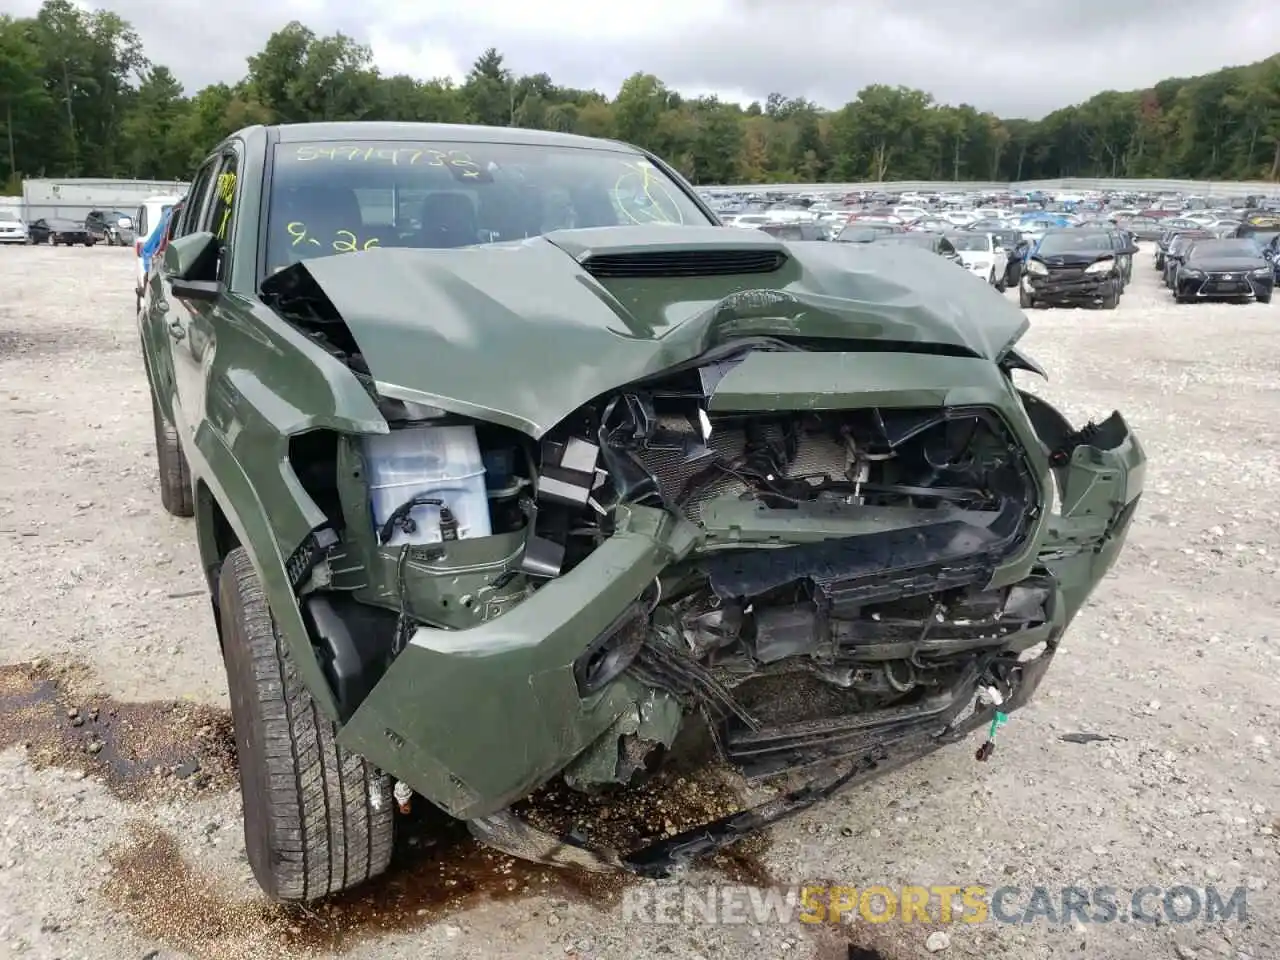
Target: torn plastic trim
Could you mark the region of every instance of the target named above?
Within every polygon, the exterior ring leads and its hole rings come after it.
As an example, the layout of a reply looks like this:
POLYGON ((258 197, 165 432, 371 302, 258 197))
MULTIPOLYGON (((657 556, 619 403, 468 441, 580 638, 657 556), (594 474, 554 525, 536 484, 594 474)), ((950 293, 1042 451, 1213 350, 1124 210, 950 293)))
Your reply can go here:
MULTIPOLYGON (((622 855, 611 850, 590 848, 574 839, 558 837, 529 825, 506 809, 489 818, 468 821, 469 829, 476 838, 514 856, 555 865, 577 866, 595 872, 619 869, 653 879, 668 878, 696 859, 706 857, 806 810, 849 787, 860 786, 913 763, 943 747, 958 742, 973 731, 991 723, 997 708, 983 703, 978 696, 979 679, 958 698, 949 715, 939 716, 932 728, 937 732, 908 735, 891 743, 880 744, 856 756, 831 763, 803 785, 749 809, 722 817, 622 855)), ((1006 715, 1028 703, 1044 677, 1057 650, 1057 640, 1048 642, 1039 657, 1013 665, 1008 694, 999 709, 1006 715)))
POLYGON ((1045 380, 1050 380, 1047 372, 1039 363, 1011 345, 997 358, 997 365, 1007 374, 1011 374, 1015 370, 1022 370, 1036 374, 1045 380))

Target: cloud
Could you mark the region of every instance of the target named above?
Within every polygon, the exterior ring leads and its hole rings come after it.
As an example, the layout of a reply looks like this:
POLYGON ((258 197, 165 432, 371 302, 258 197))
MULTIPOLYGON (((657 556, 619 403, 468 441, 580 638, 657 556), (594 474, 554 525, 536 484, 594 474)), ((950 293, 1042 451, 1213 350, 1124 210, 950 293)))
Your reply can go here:
MULTIPOLYGON (((217 4, 187 0, 98 0, 134 24, 152 61, 167 64, 191 91, 209 82, 238 80, 273 30, 296 18, 321 35, 340 30, 370 45, 382 72, 461 78, 485 47, 496 46, 516 73, 546 72, 558 83, 615 93, 623 78, 637 70, 654 73, 683 94, 715 93, 739 101, 763 98, 773 90, 839 107, 870 83, 904 84, 929 91, 942 102, 970 104, 1006 116, 1037 117, 1103 90, 1142 88, 1168 76, 1188 76, 1271 56, 1280 32, 1280 6, 1255 0, 1223 0, 1210 10, 1199 0, 988 0, 917 2, 810 0, 652 0, 631 4, 593 0, 543 0, 539 2, 440 0, 284 0, 270 5, 254 0, 222 0, 217 4)), ((38 0, 16 0, 18 15, 36 12, 38 0)))

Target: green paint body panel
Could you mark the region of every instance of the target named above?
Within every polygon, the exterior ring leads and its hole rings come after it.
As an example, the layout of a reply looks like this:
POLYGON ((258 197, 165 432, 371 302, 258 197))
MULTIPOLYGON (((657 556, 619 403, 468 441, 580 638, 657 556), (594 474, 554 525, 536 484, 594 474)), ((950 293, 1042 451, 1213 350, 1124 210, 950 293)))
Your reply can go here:
MULTIPOLYGON (((784 243, 759 232, 719 227, 628 227, 557 232, 517 243, 487 245, 463 250, 379 249, 307 260, 301 266, 325 292, 352 333, 381 393, 510 426, 538 437, 594 396, 696 357, 717 344, 745 336, 803 337, 838 344, 908 344, 966 353, 991 362, 1027 328, 1022 311, 984 284, 956 271, 954 265, 925 251, 864 244, 784 243), (703 278, 596 280, 578 259, 646 250, 655 253, 745 249, 783 252, 789 259, 776 273, 703 278), (552 376, 531 378, 533 370, 554 372, 552 376)), ((924 397, 932 384, 917 385, 924 397)))
MULTIPOLYGON (((782 242, 753 231, 707 226, 566 230, 525 241, 454 250, 381 249, 307 261, 303 267, 334 304, 361 349, 379 394, 433 405, 539 437, 583 403, 743 337, 786 337, 822 347, 807 353, 754 352, 720 381, 710 405, 715 412, 980 404, 996 411, 1023 446, 1041 497, 1026 544, 995 571, 992 586, 1016 583, 1043 566, 1058 577, 1050 634, 1070 621, 1119 553, 1142 484, 1145 455, 1131 435, 1113 451, 1080 446, 1068 464, 1053 468, 1014 388, 997 364, 1028 326, 1023 313, 983 283, 930 253, 892 246, 782 242), (784 253, 784 265, 769 275, 599 280, 587 270, 591 256, 744 249, 784 253), (1056 484, 1061 510, 1046 510, 1056 484)), ((911 524, 908 512, 805 508, 784 525, 775 512, 726 501, 707 504, 704 529, 655 509, 623 506, 613 535, 575 568, 524 598, 495 597, 503 611, 484 621, 473 611, 417 632, 339 733, 339 740, 459 818, 498 811, 562 770, 591 776, 609 765, 609 746, 624 731, 668 743, 680 719, 671 702, 625 678, 583 699, 571 673, 575 657, 666 570, 697 551, 807 542, 911 524)), ((152 270, 139 330, 147 375, 162 411, 177 430, 194 479, 201 558, 213 581, 226 546, 222 522, 249 552, 301 677, 331 720, 340 715, 318 663, 288 570, 289 558, 326 519, 289 466, 289 439, 319 429, 340 435, 338 462, 348 564, 330 563, 332 584, 370 602, 387 604, 396 560, 363 528, 357 437, 390 430, 366 384, 328 351, 270 310, 257 295, 267 161, 273 140, 404 139, 548 143, 640 153, 624 145, 528 132, 410 124, 327 124, 241 130, 218 148, 240 158, 223 294, 214 302, 175 299, 164 270, 152 270)), ((438 602, 443 590, 471 591, 510 562, 518 537, 466 544, 444 560, 416 557, 406 565, 410 601, 438 602)))

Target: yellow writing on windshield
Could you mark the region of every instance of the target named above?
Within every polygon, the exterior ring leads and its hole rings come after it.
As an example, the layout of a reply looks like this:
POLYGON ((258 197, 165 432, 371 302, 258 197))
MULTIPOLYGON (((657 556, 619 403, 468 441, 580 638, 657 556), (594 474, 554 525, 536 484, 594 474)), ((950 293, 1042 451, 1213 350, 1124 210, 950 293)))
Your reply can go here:
POLYGON ((346 144, 327 146, 310 144, 298 146, 294 158, 300 161, 310 161, 323 160, 362 163, 381 163, 396 166, 414 166, 447 167, 457 171, 463 178, 482 179, 482 169, 466 151, 457 149, 439 149, 416 146, 400 147, 381 147, 346 144))
POLYGON ((377 237, 361 240, 355 232, 343 229, 334 231, 330 236, 317 236, 312 234, 303 222, 294 221, 286 224, 286 230, 291 238, 291 247, 309 246, 341 253, 372 249, 381 245, 377 237))
POLYGON ((622 214, 635 224, 659 224, 684 225, 684 218, 681 206, 666 183, 654 174, 652 164, 646 160, 620 161, 623 171, 617 179, 613 189, 615 203, 622 214))

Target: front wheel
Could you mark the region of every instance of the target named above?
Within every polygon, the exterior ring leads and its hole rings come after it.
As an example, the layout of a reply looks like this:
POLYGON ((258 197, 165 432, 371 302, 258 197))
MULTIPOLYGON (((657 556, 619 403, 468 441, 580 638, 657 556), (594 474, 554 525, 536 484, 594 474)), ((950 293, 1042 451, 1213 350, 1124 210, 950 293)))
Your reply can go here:
POLYGON ((1269 304, 1272 298, 1272 293, 1268 293, 1264 295, 1257 295, 1255 299, 1258 303, 1269 304))
POLYGON ((1025 288, 1019 287, 1019 304, 1021 308, 1026 309, 1034 308, 1035 303, 1034 299, 1025 288))
POLYGON ((1113 310, 1117 308, 1119 300, 1119 293, 1114 286, 1102 299, 1101 308, 1109 310, 1113 310))
POLYGON ((336 727, 321 714, 297 672, 286 643, 276 630, 260 581, 244 548, 236 547, 221 564, 218 593, 223 645, 240 769, 247 855, 256 880, 272 899, 287 901, 309 901, 348 889, 385 872, 390 862, 394 836, 393 798, 389 778, 335 743, 336 727))

